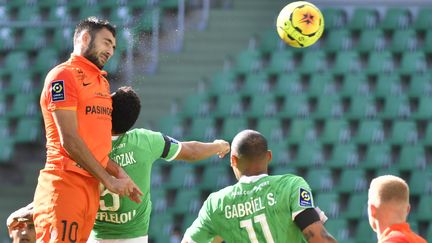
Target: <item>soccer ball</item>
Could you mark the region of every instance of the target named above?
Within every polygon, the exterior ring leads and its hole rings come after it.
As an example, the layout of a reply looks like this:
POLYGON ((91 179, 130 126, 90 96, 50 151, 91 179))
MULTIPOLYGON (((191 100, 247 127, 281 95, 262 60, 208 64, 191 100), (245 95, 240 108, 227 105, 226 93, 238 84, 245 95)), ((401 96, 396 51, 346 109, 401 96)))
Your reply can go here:
POLYGON ((302 48, 312 45, 320 38, 324 30, 324 19, 320 10, 314 4, 304 1, 296 1, 298 2, 293 2, 285 6, 278 15, 276 25, 278 34, 282 40, 293 47, 302 48))

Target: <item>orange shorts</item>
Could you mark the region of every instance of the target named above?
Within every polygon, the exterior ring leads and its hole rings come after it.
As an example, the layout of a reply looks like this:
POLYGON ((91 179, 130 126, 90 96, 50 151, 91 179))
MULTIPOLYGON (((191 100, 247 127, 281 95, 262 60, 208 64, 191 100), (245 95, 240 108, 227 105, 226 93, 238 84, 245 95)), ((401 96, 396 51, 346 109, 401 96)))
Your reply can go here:
POLYGON ((86 242, 94 223, 99 204, 99 182, 95 178, 84 176, 75 172, 53 169, 43 169, 40 173, 34 199, 34 220, 37 242, 45 243, 64 242, 86 242))

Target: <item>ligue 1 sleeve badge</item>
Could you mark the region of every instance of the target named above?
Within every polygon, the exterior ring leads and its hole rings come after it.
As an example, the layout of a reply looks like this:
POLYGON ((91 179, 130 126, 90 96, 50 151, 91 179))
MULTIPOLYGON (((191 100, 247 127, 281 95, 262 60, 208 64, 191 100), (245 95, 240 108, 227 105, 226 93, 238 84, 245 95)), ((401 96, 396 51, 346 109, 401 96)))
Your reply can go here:
POLYGON ((311 207, 312 205, 312 197, 310 192, 302 188, 300 188, 299 193, 299 205, 303 207, 311 207))
POLYGON ((63 80, 59 80, 57 81, 53 81, 51 84, 51 89, 52 101, 64 101, 65 99, 64 85, 64 81, 63 80))

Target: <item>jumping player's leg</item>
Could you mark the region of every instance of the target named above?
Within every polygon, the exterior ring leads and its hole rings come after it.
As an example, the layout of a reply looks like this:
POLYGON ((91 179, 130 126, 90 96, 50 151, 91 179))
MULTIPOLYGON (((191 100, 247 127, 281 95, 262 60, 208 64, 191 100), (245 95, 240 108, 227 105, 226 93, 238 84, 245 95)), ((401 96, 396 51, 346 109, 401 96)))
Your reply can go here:
POLYGON ((86 177, 76 173, 60 170, 42 170, 39 177, 38 185, 36 189, 34 201, 34 218, 37 242, 51 243, 60 242, 86 242, 94 222, 97 210, 98 200, 98 183, 94 178, 86 177))

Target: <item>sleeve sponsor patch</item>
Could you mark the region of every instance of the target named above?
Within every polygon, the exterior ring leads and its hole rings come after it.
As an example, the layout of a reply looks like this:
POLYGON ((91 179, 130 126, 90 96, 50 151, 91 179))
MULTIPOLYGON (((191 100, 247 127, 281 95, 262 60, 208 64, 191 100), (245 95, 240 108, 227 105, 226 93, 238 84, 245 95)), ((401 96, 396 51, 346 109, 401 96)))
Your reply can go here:
POLYGON ((299 193, 299 205, 303 207, 311 207, 312 205, 312 197, 310 192, 302 188, 300 188, 299 193))
POLYGON ((51 92, 52 100, 53 102, 58 101, 64 101, 65 99, 65 92, 64 81, 62 80, 56 80, 58 81, 53 81, 51 84, 51 92))

